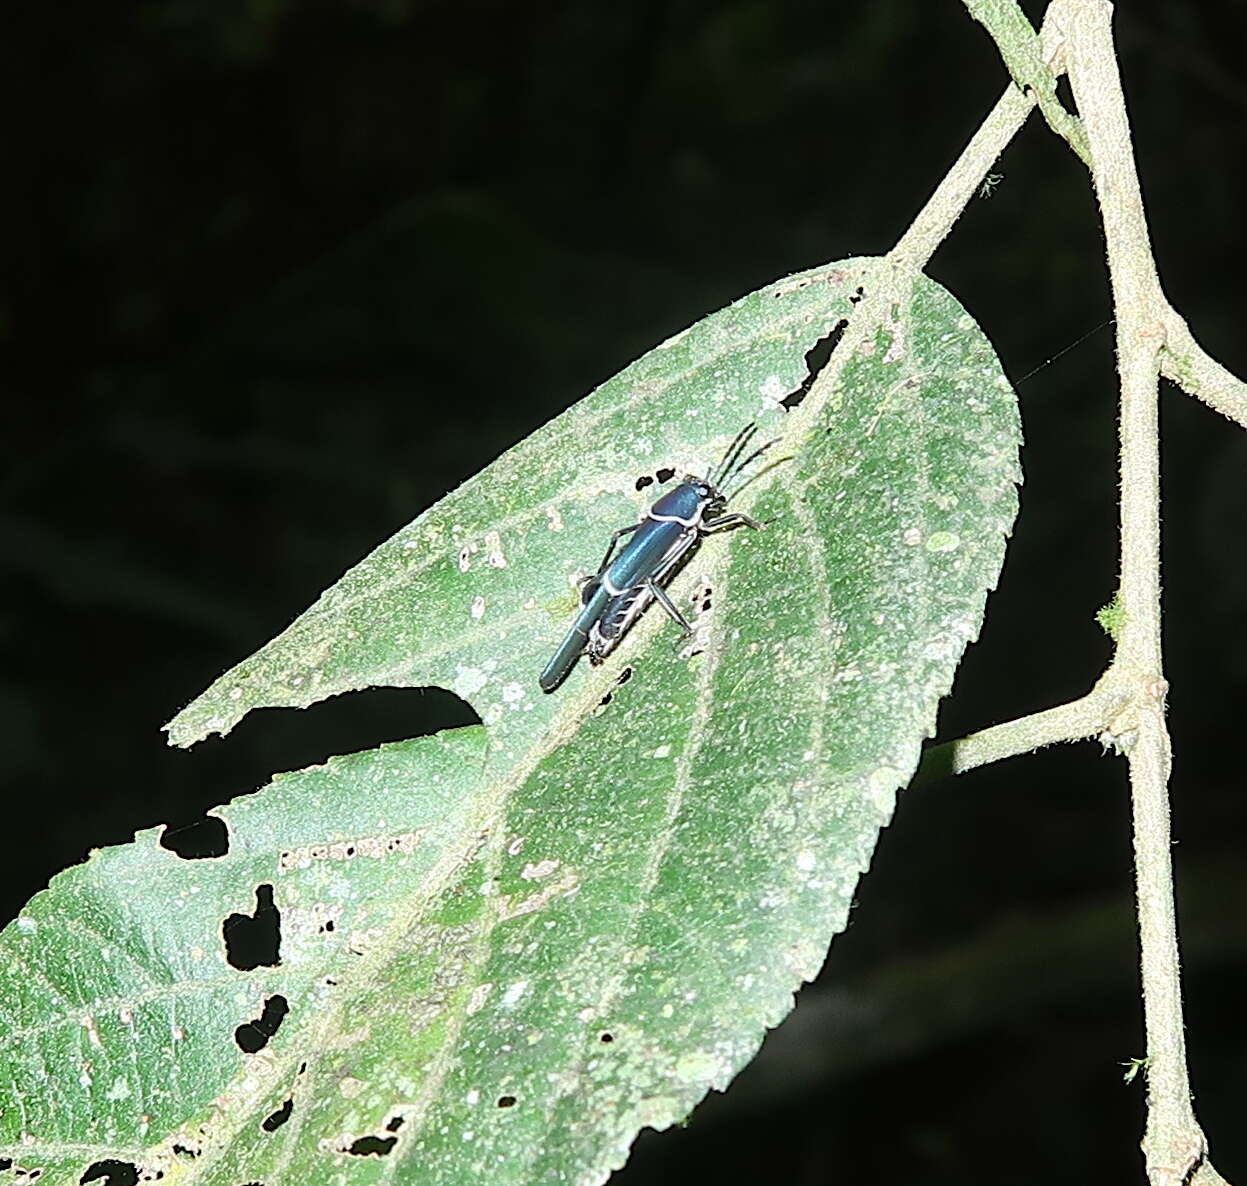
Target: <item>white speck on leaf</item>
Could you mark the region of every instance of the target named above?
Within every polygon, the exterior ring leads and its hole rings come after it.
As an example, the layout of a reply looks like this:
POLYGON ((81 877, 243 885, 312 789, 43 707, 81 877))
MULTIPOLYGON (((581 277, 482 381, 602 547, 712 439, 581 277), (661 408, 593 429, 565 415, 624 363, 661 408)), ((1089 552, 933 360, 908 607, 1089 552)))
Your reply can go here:
POLYGON ((507 561, 503 553, 501 537, 497 530, 486 533, 484 541, 487 552, 487 561, 490 566, 496 568, 507 568, 507 561))
POLYGON ((667 743, 656 748, 653 752, 652 757, 656 759, 663 759, 668 757, 671 752, 671 746, 667 743))
POLYGON ((902 538, 904 543, 908 546, 916 546, 921 542, 922 536, 921 530, 916 527, 909 527, 903 534, 902 538))
POLYGON ((521 877, 528 880, 537 880, 548 876, 560 866, 561 862, 555 859, 548 859, 538 862, 529 862, 522 871, 521 877))
POLYGON ((960 538, 956 533, 945 531, 939 531, 932 534, 927 541, 926 548, 928 552, 948 552, 956 550, 960 544, 960 538))
POLYGON ((524 689, 523 685, 517 682, 513 682, 506 685, 502 688, 502 698, 506 703, 514 704, 523 699, 524 693, 524 689))
POLYGON ((564 525, 558 508, 554 506, 547 506, 546 512, 549 522, 549 530, 554 531, 561 531, 564 525))
POLYGON ((773 405, 779 405, 789 393, 787 385, 776 375, 769 375, 760 386, 759 392, 764 402, 773 405))
POLYGON ((472 618, 479 621, 484 615, 486 607, 486 602, 483 596, 478 595, 472 602, 470 612, 472 618))
POLYGON ((685 1082, 691 1083, 710 1079, 719 1068, 719 1060, 707 1051, 691 1051, 676 1062, 674 1069, 675 1075, 685 1082))
POLYGON ((799 870, 807 873, 813 871, 817 865, 817 859, 816 854, 812 851, 807 849, 800 852, 796 858, 796 863, 799 870))
POLYGON ((479 668, 459 665, 456 670, 456 676, 453 689, 456 694, 466 698, 484 688, 488 682, 488 674, 479 668))
POLYGON ((515 1007, 528 989, 528 980, 519 980, 508 987, 501 998, 500 1004, 502 1008, 511 1009, 515 1007))
POLYGON ((893 363, 901 357, 905 350, 904 336, 905 332, 905 325, 903 321, 899 321, 890 315, 886 322, 887 329, 891 331, 892 339, 882 361, 886 365, 893 363))

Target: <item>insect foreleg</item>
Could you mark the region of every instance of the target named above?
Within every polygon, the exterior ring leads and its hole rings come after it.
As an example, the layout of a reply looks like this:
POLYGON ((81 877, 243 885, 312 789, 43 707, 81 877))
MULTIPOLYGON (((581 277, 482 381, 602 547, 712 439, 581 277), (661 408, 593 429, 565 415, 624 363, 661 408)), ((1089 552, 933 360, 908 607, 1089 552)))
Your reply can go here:
POLYGON ((707 532, 730 526, 743 525, 756 530, 762 529, 763 525, 751 517, 741 513, 731 513, 715 519, 703 521, 700 527, 707 532))

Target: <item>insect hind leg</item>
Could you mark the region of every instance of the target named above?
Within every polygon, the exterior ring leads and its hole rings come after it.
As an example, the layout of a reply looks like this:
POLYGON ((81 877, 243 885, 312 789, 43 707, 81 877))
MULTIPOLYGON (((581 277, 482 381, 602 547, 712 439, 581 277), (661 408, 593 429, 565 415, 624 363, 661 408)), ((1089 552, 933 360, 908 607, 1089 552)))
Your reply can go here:
POLYGON ((690 636, 693 632, 692 626, 662 588, 652 579, 644 585, 675 623, 681 627, 684 637, 690 636))
MULTIPOLYGON (((604 557, 595 576, 599 576, 608 568, 619 540, 638 529, 642 525, 642 521, 620 529, 612 534, 604 557)), ((592 577, 585 580, 591 580, 596 578, 592 577)))

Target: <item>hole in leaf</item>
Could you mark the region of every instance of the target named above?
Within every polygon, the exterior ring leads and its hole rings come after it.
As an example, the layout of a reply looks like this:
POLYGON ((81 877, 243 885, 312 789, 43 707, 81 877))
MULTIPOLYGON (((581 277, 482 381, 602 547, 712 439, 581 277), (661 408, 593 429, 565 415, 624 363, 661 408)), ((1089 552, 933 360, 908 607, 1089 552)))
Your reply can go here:
POLYGON ((400 1115, 394 1115, 386 1125, 386 1131, 393 1132, 397 1132, 402 1126, 405 1118, 400 1115))
POLYGON ((708 582, 704 582, 694 592, 690 600, 698 614, 705 614, 711 610, 713 603, 713 586, 708 582))
POLYGON ((864 295, 864 287, 859 286, 854 294, 849 298, 851 304, 855 304, 861 301, 864 295))
POLYGON ((790 410, 796 408, 805 398, 821 371, 826 365, 847 324, 847 320, 841 319, 828 334, 815 343, 805 355, 807 374, 802 383, 781 402, 782 406, 790 410))
POLYGON ((171 1151, 177 1156, 184 1157, 191 1159, 197 1158, 200 1154, 200 1150, 182 1145, 178 1143, 174 1143, 171 1147, 171 1151))
POLYGON ((397 1142, 397 1137, 381 1138, 374 1136, 360 1137, 342 1152, 358 1156, 384 1156, 389 1154, 397 1142))
POLYGON ((235 1042, 245 1053, 255 1053, 264 1048, 276 1033, 289 1010, 288 1001, 280 993, 266 998, 260 1017, 237 1027, 234 1033, 235 1042))
POLYGON ((657 470, 656 475, 659 483, 665 483, 671 480, 675 475, 676 471, 672 468, 668 468, 664 467, 657 470))
POLYGON ((372 750, 386 743, 436 733, 443 730, 480 723, 480 718, 466 701, 442 687, 390 688, 373 687, 337 696, 300 710, 269 708, 255 710, 242 720, 224 743, 222 752, 233 751, 234 763, 227 772, 231 785, 253 787, 266 783, 274 770, 296 770, 325 762, 331 756, 372 750))
POLYGON ((288 1098, 281 1107, 268 1116, 262 1123, 263 1130, 267 1132, 275 1131, 288 1121, 293 1111, 293 1098, 288 1098))
POLYGON ((102 1186, 138 1186, 139 1179, 138 1168, 132 1163, 128 1163, 113 1159, 103 1159, 92 1164, 79 1180, 81 1186, 93 1182, 100 1182, 102 1186))
POLYGON ((262 884, 256 888, 256 911, 252 916, 235 913, 227 916, 222 925, 222 933, 226 948, 226 957, 231 966, 241 971, 249 971, 260 966, 278 966, 280 962, 280 913, 274 905, 272 885, 262 884))
POLYGON ((636 479, 635 486, 636 490, 640 491, 654 483, 654 477, 647 475, 642 475, 636 479))
POLYGON ((605 708, 612 700, 614 689, 620 687, 631 678, 633 671, 631 667, 625 667, 616 679, 612 690, 607 692, 599 702, 597 710, 605 708))
POLYGON ((497 1102, 497 1107, 502 1108, 509 1108, 514 1106, 517 1101, 513 1095, 502 1095, 497 1102))
POLYGON ((207 816, 188 824, 177 826, 166 826, 161 835, 159 842, 162 847, 187 860, 212 858, 224 856, 229 852, 229 839, 228 830, 224 821, 214 816, 207 816))
POLYGON ((1078 109, 1072 88, 1067 77, 1062 75, 1057 79, 1056 94, 1058 100, 1067 113, 1075 117, 1078 115, 1078 109))
POLYGON ((600 1036, 600 1041, 603 1043, 610 1043, 614 1041, 614 1035, 609 1032, 603 1032, 600 1036))

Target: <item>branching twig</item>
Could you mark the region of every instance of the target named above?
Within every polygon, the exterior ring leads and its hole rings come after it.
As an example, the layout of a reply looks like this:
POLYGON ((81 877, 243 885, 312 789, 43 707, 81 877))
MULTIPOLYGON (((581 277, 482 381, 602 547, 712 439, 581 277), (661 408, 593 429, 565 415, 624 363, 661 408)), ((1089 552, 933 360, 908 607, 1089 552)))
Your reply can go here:
MULTIPOLYGON (((963 0, 970 14, 988 30, 1018 87, 1027 88, 1036 98, 1042 114, 1052 130, 1065 140, 1091 170, 1093 166, 1088 155, 1085 120, 1072 116, 1062 107, 1055 94, 1056 79, 1065 69, 1062 41, 1068 27, 1063 21, 1057 27, 1046 17, 1041 41, 1014 0, 963 0), (1041 66, 1048 78, 1035 73, 1041 66)), ((1247 384, 1212 359, 1198 344, 1184 321, 1159 291, 1152 315, 1165 329, 1161 361, 1162 375, 1247 429, 1247 384)), ((1050 7, 1048 17, 1060 12, 1064 5, 1059 0, 1050 7)))
POLYGON ((1121 570, 1119 596, 1124 616, 1114 667, 1130 671, 1136 679, 1132 736, 1125 745, 1132 789, 1137 900, 1148 1064, 1149 1108, 1143 1147, 1152 1186, 1183 1186, 1205 1159, 1207 1145, 1193 1113, 1186 1063, 1172 876, 1168 797, 1170 742, 1164 716, 1164 682, 1161 640, 1158 387, 1166 305, 1155 270, 1111 32, 1111 6, 1107 0, 1057 0, 1052 7, 1068 35, 1065 63, 1091 146, 1091 168, 1103 220, 1116 317, 1118 362, 1121 381, 1121 570))
POLYGON ((1055 741, 1077 739, 1100 731, 1127 755, 1132 791, 1143 992, 1148 1051, 1149 1109, 1143 1147, 1152 1186, 1209 1185, 1223 1181, 1207 1160, 1205 1139, 1193 1115, 1186 1065, 1172 877, 1167 783, 1171 764, 1169 737, 1165 721, 1160 599, 1158 379, 1162 373, 1224 414, 1247 427, 1247 387, 1207 356, 1163 295, 1156 272, 1134 162, 1130 132, 1112 38, 1110 0, 1052 0, 1039 45, 1013 0, 965 0, 968 10, 990 30, 1017 83, 1036 95, 1051 127, 1068 140, 1091 170, 1103 221, 1115 309, 1121 393, 1121 626, 1115 660, 1091 693, 1079 700, 932 750, 922 769, 927 777, 963 769, 1055 741), (1080 118, 1055 107, 1055 82, 1036 77, 1037 60, 1068 72, 1080 118))
POLYGON ((909 276, 923 268, 1036 103, 1052 127, 1069 142, 1091 171, 1103 218, 1115 305, 1121 390, 1121 580, 1119 593, 1123 622, 1113 663, 1091 692, 1078 700, 937 748, 926 755, 918 778, 927 780, 1050 744, 1096 735, 1128 757, 1134 804, 1137 884, 1149 1067, 1149 1112, 1144 1148, 1152 1186, 1211 1186, 1222 1181, 1206 1159, 1205 1142, 1191 1108, 1184 1047, 1169 843, 1167 784, 1170 766, 1160 634, 1158 382, 1161 373, 1247 428, 1247 387, 1204 353, 1165 298, 1155 271, 1111 36, 1110 0, 1054 0, 1038 39, 1013 0, 965 0, 968 10, 988 28, 1013 72, 1013 82, 888 257, 893 277, 869 290, 815 385, 835 384, 846 359, 872 336, 909 276), (1068 70, 1080 116, 1065 111, 1056 98, 1056 77, 1068 70))

